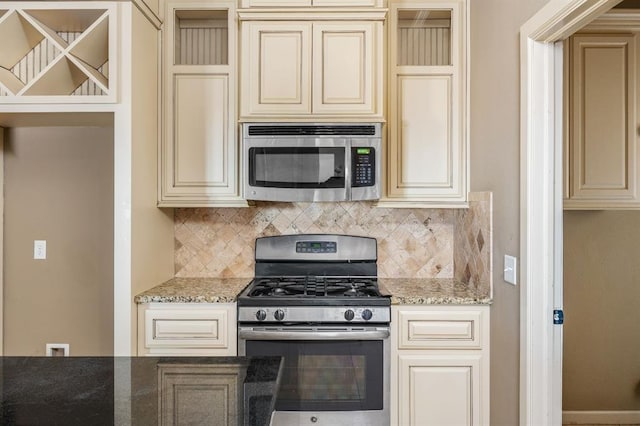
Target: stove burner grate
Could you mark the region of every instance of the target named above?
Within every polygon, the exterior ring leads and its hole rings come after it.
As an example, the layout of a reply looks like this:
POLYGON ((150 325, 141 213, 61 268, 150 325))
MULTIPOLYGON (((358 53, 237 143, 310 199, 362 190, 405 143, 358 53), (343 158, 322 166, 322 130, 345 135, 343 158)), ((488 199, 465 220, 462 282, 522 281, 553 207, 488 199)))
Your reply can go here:
POLYGON ((277 277, 256 278, 248 295, 250 297, 294 297, 298 298, 321 297, 380 297, 381 295, 378 289, 376 278, 350 277, 299 276, 283 276, 277 277))

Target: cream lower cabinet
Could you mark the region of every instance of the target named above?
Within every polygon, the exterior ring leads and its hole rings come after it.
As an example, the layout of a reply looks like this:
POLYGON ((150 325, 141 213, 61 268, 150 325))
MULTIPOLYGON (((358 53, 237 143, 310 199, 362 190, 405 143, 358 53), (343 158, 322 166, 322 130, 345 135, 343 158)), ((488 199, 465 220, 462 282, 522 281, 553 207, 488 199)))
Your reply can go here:
POLYGON ((237 356, 237 309, 235 303, 151 303, 138 305, 138 355, 157 356, 237 356))
POLYGON ((392 334, 391 391, 391 411, 392 425, 411 426, 440 426, 444 425, 467 426, 489 425, 489 306, 434 306, 400 305, 392 307, 392 323, 395 327, 392 334))
POLYGON ((382 22, 376 21, 248 21, 242 23, 241 100, 241 118, 248 119, 259 117, 292 117, 298 119, 302 117, 346 117, 353 116, 382 117, 382 22))
POLYGON ((466 16, 466 1, 399 0, 391 3, 389 23, 389 109, 385 193, 380 205, 391 207, 466 207, 469 180, 467 119, 468 101, 467 93, 468 23, 466 16))
POLYGON ((572 36, 566 46, 565 66, 567 70, 567 81, 565 98, 568 109, 565 140, 565 178, 564 209, 640 209, 640 173, 639 166, 640 155, 637 132, 639 122, 638 113, 639 44, 637 34, 602 34, 580 34, 572 36))
POLYGON ((233 207, 246 206, 246 202, 242 199, 239 172, 239 146, 236 122, 236 36, 235 3, 231 1, 197 2, 174 0, 166 2, 166 28, 164 35, 163 85, 165 129, 161 145, 159 197, 158 205, 162 207, 233 207))

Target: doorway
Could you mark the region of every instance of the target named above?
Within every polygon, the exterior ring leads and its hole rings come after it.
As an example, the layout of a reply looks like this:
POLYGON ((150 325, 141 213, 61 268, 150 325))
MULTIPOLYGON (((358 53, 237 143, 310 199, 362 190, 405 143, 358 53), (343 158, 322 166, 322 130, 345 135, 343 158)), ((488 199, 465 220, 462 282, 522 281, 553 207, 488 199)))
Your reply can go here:
POLYGON ((640 330, 637 326, 640 321, 640 285, 640 264, 637 257, 637 244, 640 239, 640 213, 634 200, 637 135, 637 65, 640 15, 637 11, 620 8, 610 12, 569 38, 565 45, 565 86, 566 125, 564 173, 566 184, 563 219, 564 233, 564 305, 565 315, 563 361, 563 422, 569 424, 640 424, 640 330))

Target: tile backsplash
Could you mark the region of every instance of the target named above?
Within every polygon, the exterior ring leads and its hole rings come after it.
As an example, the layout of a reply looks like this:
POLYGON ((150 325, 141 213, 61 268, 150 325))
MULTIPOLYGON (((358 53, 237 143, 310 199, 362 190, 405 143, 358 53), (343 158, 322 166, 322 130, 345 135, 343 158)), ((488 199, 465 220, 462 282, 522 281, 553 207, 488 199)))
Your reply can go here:
POLYGON ((489 294, 491 275, 491 192, 470 193, 470 209, 402 209, 376 208, 374 202, 313 203, 284 203, 262 202, 251 208, 203 208, 175 210, 175 273, 177 277, 253 277, 254 241, 256 237, 286 234, 313 233, 334 233, 375 237, 378 241, 378 268, 380 277, 435 278, 455 278, 489 294))

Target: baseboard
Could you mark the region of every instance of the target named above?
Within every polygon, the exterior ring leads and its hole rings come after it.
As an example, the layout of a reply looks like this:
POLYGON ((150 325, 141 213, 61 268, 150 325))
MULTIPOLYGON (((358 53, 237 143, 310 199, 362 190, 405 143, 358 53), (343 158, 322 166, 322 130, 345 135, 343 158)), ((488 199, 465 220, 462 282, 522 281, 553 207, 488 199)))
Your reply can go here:
POLYGON ((640 411, 563 411, 562 418, 563 424, 568 425, 605 425, 610 424, 615 425, 636 424, 640 424, 640 411))

